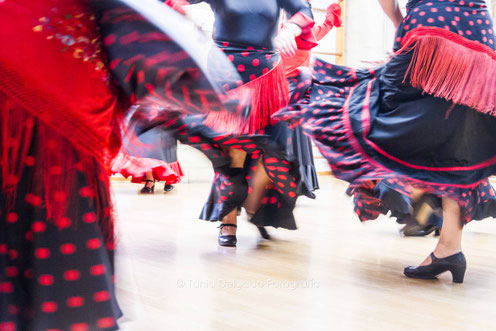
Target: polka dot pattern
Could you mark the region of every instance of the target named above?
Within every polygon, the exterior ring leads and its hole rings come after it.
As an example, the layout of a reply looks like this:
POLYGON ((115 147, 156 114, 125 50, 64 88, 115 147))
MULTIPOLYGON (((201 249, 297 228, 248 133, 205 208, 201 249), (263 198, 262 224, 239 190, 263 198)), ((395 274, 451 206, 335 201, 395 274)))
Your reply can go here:
POLYGON ((408 5, 408 11, 406 16, 399 28, 399 32, 396 37, 394 49, 397 50, 401 48, 401 43, 406 34, 418 27, 436 27, 447 30, 464 37, 469 40, 478 42, 496 50, 496 37, 491 16, 485 3, 483 0, 464 1, 446 0, 411 0, 408 5))
MULTIPOLYGON (((453 109, 452 104, 445 105, 438 100, 434 101, 429 99, 419 91, 403 86, 401 92, 395 85, 395 79, 402 83, 408 63, 397 57, 378 69, 359 70, 335 65, 316 60, 312 77, 309 100, 289 107, 279 114, 281 119, 302 126, 306 134, 313 138, 322 155, 328 160, 335 176, 351 183, 354 187, 350 190, 355 202, 355 211, 362 221, 374 219, 388 211, 383 200, 365 184, 381 181, 405 201, 411 198, 411 184, 437 196, 447 196, 459 202, 465 221, 478 220, 495 215, 495 191, 485 178, 494 172, 494 163, 468 173, 457 170, 406 170, 407 166, 385 156, 380 157, 372 145, 373 139, 366 134, 372 129, 368 124, 377 123, 385 127, 398 120, 394 115, 383 116, 380 110, 389 111, 391 106, 382 104, 379 96, 388 93, 388 100, 398 104, 407 97, 410 102, 394 107, 394 114, 401 114, 400 109, 415 109, 418 115, 421 109, 432 115, 432 121, 438 120, 432 110, 448 109, 441 114, 443 123, 449 118, 449 109, 453 109), (384 74, 389 74, 386 80, 387 92, 380 89, 384 83, 381 79, 384 74), (453 182, 454 178, 468 188, 445 184, 453 182)), ((484 1, 419 0, 409 2, 409 11, 398 31, 395 49, 400 48, 401 42, 406 33, 418 27, 429 26, 448 30, 468 40, 483 44, 494 50, 494 29, 484 1)), ((474 148, 484 151, 492 151, 485 142, 492 132, 489 125, 487 132, 466 139, 464 143, 472 142, 474 148)), ((391 141, 381 137, 381 146, 392 145, 391 141)), ((456 145, 456 141, 448 140, 445 146, 456 145)), ((469 112, 469 109, 457 109, 453 111, 469 112)), ((471 127, 472 132, 477 132, 478 127, 471 127)), ((427 159, 417 161, 428 163, 427 159)), ((487 117, 487 122, 494 120, 487 117)), ((380 131, 376 137, 385 131, 380 131)))
MULTIPOLYGON (((63 194, 58 193, 79 208, 68 208, 62 217, 48 219, 45 196, 43 189, 46 185, 43 176, 37 175, 36 161, 30 161, 18 183, 16 199, 13 203, 7 203, 7 197, 0 192, 0 303, 0 331, 27 329, 40 330, 117 330, 116 318, 121 315, 114 295, 113 280, 113 254, 106 246, 113 246, 113 240, 99 222, 109 222, 110 213, 104 213, 110 206, 108 201, 104 196, 98 197, 87 192, 107 192, 108 177, 105 176, 95 182, 89 181, 87 175, 88 171, 95 174, 94 178, 105 171, 97 162, 80 155, 75 149, 68 149, 62 138, 57 136, 59 143, 53 147, 54 156, 63 148, 65 161, 59 172, 47 169, 51 176, 65 175, 74 183, 74 188, 63 194), (81 172, 73 166, 82 161, 85 172, 81 172), (96 205, 103 205, 103 209, 97 209, 96 205), (30 300, 25 297, 28 290, 30 300)), ((43 141, 35 134, 29 151, 44 147, 43 141)), ((36 127, 42 125, 37 122, 36 127)))
MULTIPOLYGON (((246 46, 225 42, 216 42, 216 44, 223 52, 236 69, 241 77, 241 84, 245 84, 258 78, 266 74, 279 63, 280 57, 277 52, 263 48, 246 47, 246 46)), ((220 62, 211 55, 209 59, 209 70, 213 78, 220 81, 224 81, 227 74, 225 70, 220 64, 220 62)), ((233 80, 225 82, 224 89, 227 91, 234 89, 241 85, 237 82, 233 80)))

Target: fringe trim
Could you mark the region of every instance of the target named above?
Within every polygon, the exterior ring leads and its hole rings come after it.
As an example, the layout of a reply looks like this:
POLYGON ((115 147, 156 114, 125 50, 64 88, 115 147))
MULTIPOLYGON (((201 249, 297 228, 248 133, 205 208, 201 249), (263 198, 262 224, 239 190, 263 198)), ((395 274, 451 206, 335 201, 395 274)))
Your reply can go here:
POLYGON ((72 224, 67 223, 65 217, 67 210, 74 210, 82 207, 74 197, 81 196, 88 197, 95 208, 97 218, 107 243, 111 244, 114 239, 114 220, 112 203, 110 199, 110 185, 107 174, 102 165, 91 155, 77 149, 75 145, 32 114, 21 105, 0 90, 0 170, 2 177, 0 181, 1 193, 6 202, 1 207, 4 214, 19 208, 19 199, 26 199, 21 202, 45 208, 47 221, 51 222, 61 229, 70 226, 77 227, 78 219, 72 224), (18 186, 21 180, 29 180, 28 194, 24 197, 18 195, 18 186), (84 176, 86 183, 86 187, 80 187, 78 183, 79 176, 84 176), (27 166, 31 169, 26 171, 27 166))
POLYGON ((412 60, 404 78, 404 82, 409 81, 413 87, 419 88, 431 95, 451 101, 456 104, 464 105, 486 114, 496 116, 496 52, 484 45, 466 39, 454 33, 439 28, 427 27, 422 27, 411 31, 406 35, 401 48, 396 54, 402 54, 413 51, 412 60))
POLYGON ((242 134, 254 134, 269 125, 273 125, 277 122, 271 118, 274 113, 288 105, 289 99, 289 88, 287 80, 284 73, 284 67, 280 60, 275 67, 266 74, 261 76, 256 79, 228 92, 229 99, 236 100, 246 100, 248 97, 249 111, 249 115, 244 118, 239 116, 235 113, 223 112, 210 112, 204 120, 204 124, 216 131, 220 132, 242 134))

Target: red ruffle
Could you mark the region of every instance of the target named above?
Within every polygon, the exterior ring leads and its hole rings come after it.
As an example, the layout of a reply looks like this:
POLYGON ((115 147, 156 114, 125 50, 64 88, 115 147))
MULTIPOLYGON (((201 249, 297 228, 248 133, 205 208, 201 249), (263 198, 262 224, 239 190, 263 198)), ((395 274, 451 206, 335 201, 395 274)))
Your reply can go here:
POLYGON ((131 182, 136 183, 141 183, 146 181, 146 172, 152 171, 153 173, 154 180, 158 181, 162 181, 168 184, 176 184, 180 182, 183 175, 184 175, 180 166, 179 162, 167 163, 164 161, 148 158, 140 158, 131 156, 121 151, 112 162, 111 167, 112 174, 116 174, 118 173, 122 175, 126 178, 131 177, 131 182))

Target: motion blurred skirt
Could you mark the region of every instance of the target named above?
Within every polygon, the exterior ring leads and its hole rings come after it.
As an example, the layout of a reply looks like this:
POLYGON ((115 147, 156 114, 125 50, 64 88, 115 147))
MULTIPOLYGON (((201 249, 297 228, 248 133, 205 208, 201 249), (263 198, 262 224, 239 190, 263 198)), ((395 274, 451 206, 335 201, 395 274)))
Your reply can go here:
POLYGON ((334 175, 350 183, 355 200, 355 210, 362 221, 375 218, 390 211, 396 217, 412 212, 412 186, 441 197, 447 197, 457 200, 461 208, 464 222, 496 216, 495 192, 487 178, 496 172, 496 59, 494 31, 490 15, 483 1, 458 2, 435 0, 431 1, 409 1, 408 13, 397 32, 394 57, 381 68, 360 70, 330 64, 320 60, 315 62, 309 104, 292 105, 276 115, 294 124, 300 124, 306 134, 313 138, 321 152, 331 165, 334 175))

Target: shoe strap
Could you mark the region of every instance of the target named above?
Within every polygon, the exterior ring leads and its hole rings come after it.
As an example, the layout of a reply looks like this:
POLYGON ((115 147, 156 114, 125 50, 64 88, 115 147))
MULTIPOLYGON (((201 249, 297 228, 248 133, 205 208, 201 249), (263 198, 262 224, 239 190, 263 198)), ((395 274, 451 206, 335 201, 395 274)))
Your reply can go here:
POLYGON ((435 253, 431 252, 430 255, 432 262, 434 262, 438 260, 438 258, 433 254, 435 253))
POLYGON ((219 227, 221 229, 224 227, 232 227, 237 228, 237 225, 235 224, 226 223, 222 223, 219 227))
POLYGON ((145 184, 149 182, 151 182, 155 183, 155 180, 146 180, 145 184))

